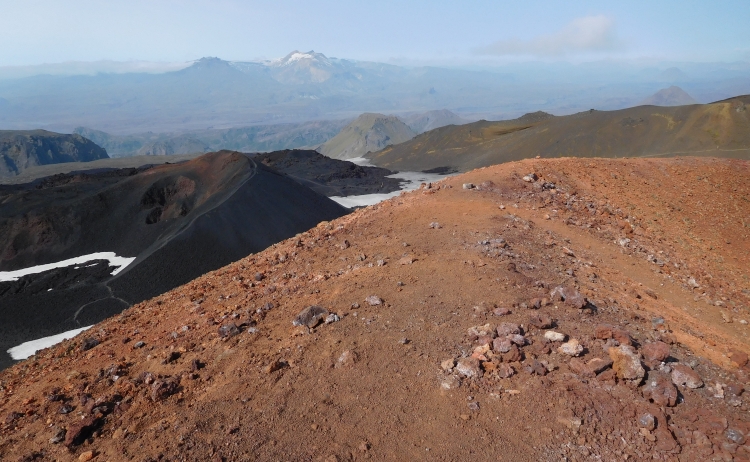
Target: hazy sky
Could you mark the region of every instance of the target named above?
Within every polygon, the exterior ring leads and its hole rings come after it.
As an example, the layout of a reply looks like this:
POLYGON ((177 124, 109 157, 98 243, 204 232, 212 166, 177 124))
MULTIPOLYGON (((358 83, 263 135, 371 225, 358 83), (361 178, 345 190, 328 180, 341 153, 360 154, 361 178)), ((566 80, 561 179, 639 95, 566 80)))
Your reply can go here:
POLYGON ((413 0, 342 1, 286 0, 146 0, 0 0, 0 67, 69 61, 119 60, 187 61, 210 55, 233 61, 280 57, 295 49, 316 51, 335 57, 403 63, 464 64, 514 60, 572 60, 650 58, 685 61, 750 61, 750 4, 747 0, 701 1, 687 0, 569 1, 413 0))

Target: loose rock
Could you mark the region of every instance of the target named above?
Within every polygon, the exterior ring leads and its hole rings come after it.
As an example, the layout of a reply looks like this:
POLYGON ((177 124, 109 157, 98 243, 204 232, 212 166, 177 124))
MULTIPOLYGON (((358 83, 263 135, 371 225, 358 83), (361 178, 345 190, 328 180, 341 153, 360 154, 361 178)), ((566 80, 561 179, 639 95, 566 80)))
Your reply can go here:
POLYGON ((531 317, 528 324, 536 328, 543 329, 548 329, 554 326, 554 321, 548 316, 543 314, 539 314, 531 317))
POLYGON ((340 321, 340 317, 336 314, 334 313, 330 313, 325 319, 325 324, 328 324, 340 321))
POLYGON ((278 359, 264 367, 264 371, 267 375, 268 374, 275 372, 284 368, 288 366, 288 364, 285 360, 278 359))
POLYGON ((669 357, 670 351, 669 345, 660 341, 645 344, 642 348, 642 352, 645 360, 650 366, 665 361, 669 357))
POLYGON ((493 310, 493 314, 496 316, 505 316, 511 314, 511 312, 509 309, 502 307, 498 307, 493 310))
POLYGON ((155 402, 163 400, 177 392, 180 382, 180 377, 165 377, 167 378, 155 380, 151 385, 151 399, 155 402))
POLYGON ((90 416, 69 426, 65 438, 65 446, 69 447, 80 445, 88 438, 89 438, 94 431, 101 426, 102 422, 101 418, 97 416, 90 416))
POLYGON ((441 362, 441 368, 445 371, 450 371, 454 368, 456 361, 452 358, 445 360, 441 362))
POLYGON ((228 323, 230 324, 225 324, 220 327, 218 331, 219 336, 223 338, 227 338, 232 337, 237 335, 241 332, 239 328, 233 323, 228 323))
POLYGON ((580 342, 576 339, 572 339, 567 342, 562 344, 557 350, 561 353, 570 356, 574 357, 580 355, 583 351, 584 347, 578 343, 580 342))
POLYGON ((505 337, 511 334, 520 334, 521 330, 519 324, 509 323, 504 323, 499 324, 496 330, 498 337, 505 337))
POLYGON ((642 390, 643 397, 651 400, 656 404, 660 406, 675 406, 678 398, 678 392, 668 374, 656 371, 650 371, 647 378, 646 383, 642 390))
POLYGON ((684 386, 691 389, 695 389, 703 386, 703 382, 701 378, 693 369, 686 365, 679 364, 672 367, 671 377, 674 384, 678 386, 684 386))
POLYGON ((567 335, 553 331, 548 331, 544 333, 544 338, 553 342, 561 342, 565 341, 567 335))
POLYGON ((638 419, 638 425, 642 428, 644 428, 649 431, 653 431, 656 425, 656 420, 654 416, 650 413, 646 413, 641 415, 638 419))
POLYGON ((90 337, 85 339, 84 339, 81 345, 81 349, 82 351, 86 351, 91 349, 99 345, 100 341, 99 340, 95 338, 90 337))
POLYGON ((566 287, 558 286, 551 291, 550 295, 552 300, 561 300, 566 304, 577 309, 581 309, 585 307, 587 303, 586 299, 576 290, 572 287, 566 287))
POLYGON ((309 328, 312 328, 316 326, 328 316, 329 311, 317 305, 312 305, 302 310, 295 318, 292 323, 296 326, 305 326, 309 328))
POLYGON ((478 378, 482 377, 482 371, 479 360, 475 358, 468 357, 459 359, 454 369, 460 374, 468 378, 478 378))
POLYGON ((640 382, 643 378, 645 374, 645 370, 642 365, 639 356, 632 346, 624 345, 609 348, 608 353, 613 362, 612 368, 620 379, 631 381, 640 382))
POLYGON ((461 385, 461 380, 457 377, 453 375, 449 375, 444 377, 440 380, 440 386, 442 389, 449 390, 457 388, 461 385))
POLYGON ((509 364, 505 363, 500 363, 502 364, 499 364, 496 370, 497 374, 499 378, 508 378, 512 377, 515 373, 515 369, 509 364))
POLYGON ((365 303, 366 302, 371 306, 381 305, 384 301, 379 297, 375 295, 370 295, 365 299, 365 303))
POLYGON ((510 351, 513 344, 509 339, 505 338, 497 338, 493 340, 492 347, 493 351, 500 353, 506 353, 510 351))

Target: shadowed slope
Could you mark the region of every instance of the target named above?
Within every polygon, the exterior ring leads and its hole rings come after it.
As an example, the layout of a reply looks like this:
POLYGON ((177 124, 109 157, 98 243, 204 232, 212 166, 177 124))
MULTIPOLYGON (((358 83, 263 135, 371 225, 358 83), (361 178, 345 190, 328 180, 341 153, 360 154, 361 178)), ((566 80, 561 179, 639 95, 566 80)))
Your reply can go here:
POLYGON ((0 367, 8 365, 7 348, 25 341, 92 324, 121 311, 131 304, 152 297, 201 275, 312 227, 321 221, 343 216, 347 210, 330 200, 239 153, 222 152, 209 154, 182 164, 51 177, 31 185, 0 187, 3 202, 0 223, 0 269, 7 271, 105 251, 137 259, 114 277, 106 263, 81 265, 53 270, 37 275, 26 276, 15 282, 0 282, 0 367))
POLYGON ((55 133, 43 130, 16 131, 0 130, 0 177, 14 176, 31 167, 43 165, 72 162, 85 162, 108 158, 107 152, 102 148, 91 141, 77 134, 70 135, 55 133))

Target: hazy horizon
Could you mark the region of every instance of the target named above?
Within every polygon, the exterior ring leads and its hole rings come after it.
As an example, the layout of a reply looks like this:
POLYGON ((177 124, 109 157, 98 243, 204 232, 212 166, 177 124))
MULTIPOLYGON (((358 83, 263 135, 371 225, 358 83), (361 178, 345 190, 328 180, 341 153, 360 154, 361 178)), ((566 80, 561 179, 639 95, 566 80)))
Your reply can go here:
POLYGON ((24 2, 0 1, 0 78, 0 128, 70 131, 79 126, 121 134, 254 126, 352 118, 365 111, 392 114, 447 109, 469 119, 499 120, 541 110, 559 116, 592 109, 615 110, 639 104, 673 83, 689 94, 684 100, 707 103, 750 92, 750 10, 737 0, 708 5, 695 1, 577 2, 573 5, 550 1, 517 2, 481 0, 460 3, 422 0, 400 3, 389 0, 371 4, 326 0, 316 2, 255 0, 177 0, 117 2, 31 0, 24 2), (316 56, 268 67, 246 64, 283 58, 293 51, 311 51, 348 61, 335 61, 316 56), (235 64, 208 61, 187 72, 178 72, 204 57, 215 57, 235 64))
POLYGON ((577 2, 573 4, 533 1, 524 3, 482 0, 462 3, 416 1, 401 3, 389 0, 373 5, 332 0, 312 2, 288 1, 161 1, 101 2, 78 0, 63 3, 46 0, 20 2, 0 0, 0 44, 0 67, 79 62, 99 62, 186 63, 204 56, 216 56, 229 61, 248 61, 279 58, 294 50, 314 50, 333 57, 407 65, 460 66, 494 66, 517 62, 570 62, 651 60, 657 62, 750 62, 750 10, 741 0, 707 4, 695 1, 636 2, 577 2), (31 34, 28 27, 30 21, 35 25, 31 34))

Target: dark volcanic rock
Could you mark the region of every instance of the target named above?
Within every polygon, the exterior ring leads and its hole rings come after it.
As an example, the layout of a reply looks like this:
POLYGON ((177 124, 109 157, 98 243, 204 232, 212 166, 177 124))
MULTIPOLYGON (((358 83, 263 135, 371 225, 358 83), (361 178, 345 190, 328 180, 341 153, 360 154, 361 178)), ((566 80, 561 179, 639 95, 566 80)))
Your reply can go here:
POLYGON ((91 416, 71 425, 67 430, 64 444, 69 447, 80 445, 88 438, 92 435, 94 431, 102 425, 103 421, 100 416, 91 416))
POLYGON ((96 252, 109 251, 123 257, 138 257, 118 275, 106 260, 97 260, 22 277, 15 281, 0 282, 0 369, 12 363, 5 350, 24 342, 93 324, 118 313, 136 303, 163 293, 195 278, 314 227, 319 223, 345 215, 348 209, 240 153, 224 151, 205 155, 185 163, 115 171, 92 171, 61 175, 19 185, 0 185, 0 272, 60 261, 96 252))
POLYGON ((84 162, 108 158, 106 150, 87 139, 77 134, 69 135, 50 132, 43 130, 21 131, 10 131, 0 130, 0 177, 17 175, 26 168, 41 165, 70 162, 84 162))
POLYGON ((311 329, 324 320, 329 313, 328 310, 316 305, 312 305, 304 309, 297 315, 293 321, 293 325, 298 326, 306 326, 311 329))
POLYGON ((284 150, 263 154, 254 155, 255 160, 273 168, 319 193, 328 196, 342 196, 392 192, 400 189, 400 180, 385 177, 395 172, 382 168, 360 166, 350 162, 330 158, 311 150, 284 150))

